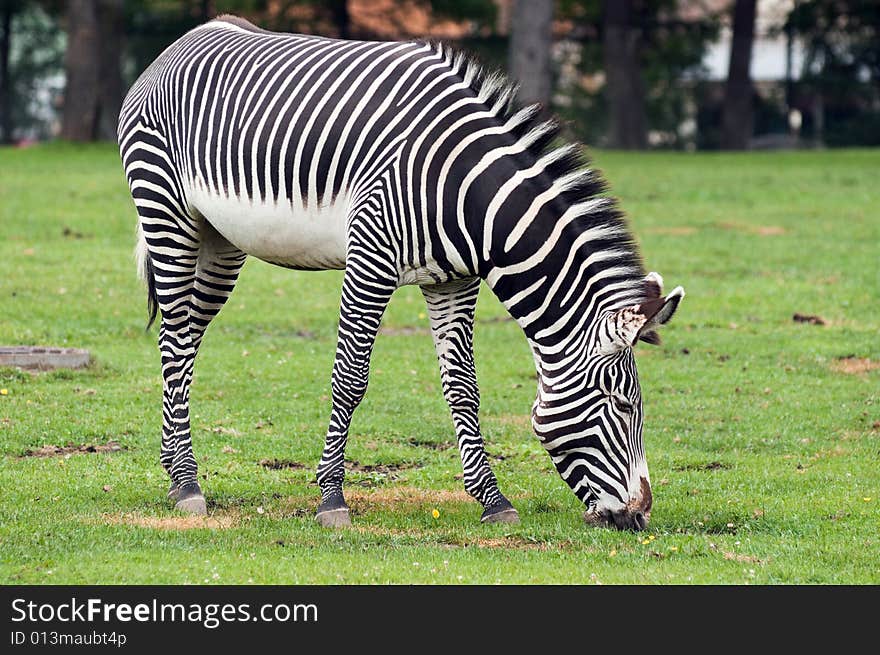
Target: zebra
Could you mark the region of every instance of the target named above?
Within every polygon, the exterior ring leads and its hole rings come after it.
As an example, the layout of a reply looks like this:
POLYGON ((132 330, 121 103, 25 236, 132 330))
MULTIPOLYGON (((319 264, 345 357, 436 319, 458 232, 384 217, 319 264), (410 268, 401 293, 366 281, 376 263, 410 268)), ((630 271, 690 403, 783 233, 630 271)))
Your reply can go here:
POLYGON ((400 285, 418 285, 424 295, 445 398, 453 420, 466 490, 482 507, 482 523, 518 523, 518 512, 502 492, 487 459, 478 414, 480 400, 473 355, 474 312, 483 280, 522 329, 533 354, 538 386, 530 422, 558 472, 584 506, 586 523, 635 530, 646 528, 653 500, 642 440, 642 402, 633 350, 637 340, 658 344, 657 328, 669 321, 685 293, 680 286, 663 296, 661 276, 647 272, 624 215, 576 142, 558 145, 559 123, 541 118, 540 106, 516 106, 514 85, 445 44, 428 41, 356 41, 265 31, 238 17, 225 15, 192 29, 164 50, 129 89, 119 116, 118 147, 138 217, 136 255, 148 292, 149 327, 158 315, 163 394, 160 462, 172 480, 168 495, 179 511, 207 513, 191 439, 189 398, 194 362, 208 325, 229 298, 247 256, 297 270, 343 269, 336 352, 331 377, 332 408, 316 478, 322 495, 315 516, 323 527, 350 526, 350 513, 343 494, 344 454, 353 414, 367 390, 371 352, 387 303, 400 285))

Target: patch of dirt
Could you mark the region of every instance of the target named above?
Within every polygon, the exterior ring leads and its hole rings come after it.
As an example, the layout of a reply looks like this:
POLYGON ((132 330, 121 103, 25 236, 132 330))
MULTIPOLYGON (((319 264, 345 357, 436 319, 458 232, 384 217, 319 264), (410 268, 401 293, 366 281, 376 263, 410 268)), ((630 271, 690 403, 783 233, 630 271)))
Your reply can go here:
POLYGON ((299 462, 274 458, 275 459, 262 459, 259 463, 262 467, 274 470, 289 469, 299 470, 307 468, 306 464, 299 462))
POLYGON ((493 549, 497 548, 508 549, 548 551, 548 543, 530 541, 521 537, 509 536, 508 537, 490 538, 479 538, 463 543, 462 546, 476 546, 480 548, 488 548, 493 549))
POLYGON ((762 564, 764 561, 759 558, 754 556, 750 556, 742 554, 738 554, 730 552, 723 552, 723 556, 725 560, 728 560, 746 563, 755 563, 762 564))
MULTIPOLYGON (((566 541, 555 543, 539 542, 516 536, 510 536, 486 538, 459 537, 447 534, 437 536, 444 547, 451 548, 478 548, 514 550, 532 550, 545 552, 549 550, 558 550, 565 549, 571 546, 571 541, 566 541)), ((422 538, 427 534, 423 531, 413 529, 405 530, 369 525, 355 525, 354 529, 359 532, 373 535, 422 538)))
POLYGON ((757 234, 761 236, 771 236, 782 235, 787 233, 786 229, 780 226, 757 226, 753 231, 757 234))
POLYGON ((786 234, 787 230, 781 226, 763 225, 751 225, 733 222, 723 222, 718 225, 723 229, 736 231, 761 236, 777 236, 786 234))
POLYGON ((822 277, 814 279, 814 284, 828 285, 832 285, 837 284, 840 280, 840 276, 835 274, 831 275, 822 277))
POLYGON ((81 232, 74 230, 68 226, 64 226, 62 230, 62 236, 66 238, 79 239, 92 238, 92 234, 85 234, 81 232))
POLYGON ((861 375, 874 370, 880 369, 880 361, 852 356, 837 358, 831 365, 832 370, 841 373, 853 375, 861 375))
POLYGON ((351 504, 392 506, 403 505, 434 505, 440 503, 469 502, 475 502, 464 489, 454 490, 421 489, 409 486, 391 486, 368 491, 363 491, 355 489, 345 491, 346 500, 351 504))
POLYGON ((839 457, 849 455, 849 451, 838 444, 831 449, 821 450, 813 454, 810 459, 815 461, 827 458, 839 457))
POLYGON ((796 313, 792 317, 792 321, 799 323, 803 323, 815 325, 827 325, 827 320, 817 315, 812 315, 796 313))
MULTIPOLYGON (((477 502, 463 489, 449 490, 428 489, 399 484, 382 486, 369 489, 347 486, 344 492, 345 498, 354 514, 361 514, 368 510, 384 512, 402 508, 410 509, 421 508, 427 510, 447 504, 456 503, 464 503, 473 504, 477 502)), ((316 490, 315 494, 285 497, 278 499, 282 515, 312 513, 320 501, 320 495, 316 490)), ((527 498, 529 494, 510 495, 511 500, 527 498)))
POLYGON ((673 470, 680 471, 696 471, 698 470, 707 471, 732 468, 730 464, 726 464, 718 461, 714 461, 704 464, 687 464, 672 466, 673 470))
POLYGON ((238 517, 232 514, 213 514, 209 516, 150 516, 133 513, 105 514, 101 515, 100 523, 112 525, 126 525, 161 530, 222 529, 229 529, 238 524, 238 517))
POLYGON ((438 442, 413 438, 408 439, 409 444, 416 447, 423 447, 439 451, 443 451, 451 448, 456 445, 452 442, 448 441, 438 442))
POLYGON ((46 445, 33 450, 29 449, 19 457, 21 458, 34 457, 45 457, 68 456, 74 454, 103 453, 114 452, 125 450, 117 441, 110 441, 105 444, 82 444, 80 445, 68 444, 64 446, 46 445))
POLYGON ((643 231, 650 234, 655 234, 675 236, 686 236, 694 234, 697 232, 696 228, 683 226, 668 226, 664 227, 657 227, 647 228, 643 231))
POLYGON ((345 462, 345 468, 348 473, 354 472, 360 474, 351 478, 349 483, 353 486, 372 488, 382 486, 390 482, 396 482, 404 479, 400 473, 402 471, 422 467, 417 464, 395 464, 385 465, 381 464, 371 465, 361 465, 358 461, 345 462))
POLYGON ((475 322, 481 324, 490 324, 499 323, 510 322, 514 320, 511 316, 497 316, 484 319, 475 319, 475 322))
POLYGON ((359 472, 370 474, 375 473, 389 475, 400 471, 421 468, 421 464, 411 462, 407 462, 387 464, 362 464, 356 460, 345 461, 345 470, 359 472))
POLYGON ((217 426, 213 427, 206 427, 202 429, 208 430, 216 434, 231 436, 241 436, 241 432, 240 432, 233 428, 227 428, 223 426, 217 426))
MULTIPOLYGON (((404 485, 378 486, 370 489, 349 485, 344 492, 346 500, 354 514, 362 514, 367 511, 376 511, 385 512, 400 508, 410 509, 420 507, 426 510, 447 503, 472 503, 476 502, 463 490, 443 490, 421 489, 404 485)), ((304 516, 313 514, 320 500, 320 495, 317 491, 314 495, 289 496, 279 500, 280 508, 282 515, 304 516)))
POLYGON ((354 524, 352 529, 363 534, 368 534, 382 536, 411 537, 421 536, 422 533, 413 529, 406 530, 402 529, 384 527, 373 525, 368 525, 354 524))

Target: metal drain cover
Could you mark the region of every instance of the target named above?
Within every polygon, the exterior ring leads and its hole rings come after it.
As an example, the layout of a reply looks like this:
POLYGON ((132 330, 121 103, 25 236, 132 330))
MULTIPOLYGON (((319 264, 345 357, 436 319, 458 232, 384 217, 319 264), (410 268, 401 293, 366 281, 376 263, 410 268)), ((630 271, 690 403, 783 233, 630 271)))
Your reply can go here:
POLYGON ((34 346, 0 346, 0 367, 16 367, 33 370, 48 370, 60 368, 81 368, 87 366, 90 361, 90 352, 83 349, 34 346))

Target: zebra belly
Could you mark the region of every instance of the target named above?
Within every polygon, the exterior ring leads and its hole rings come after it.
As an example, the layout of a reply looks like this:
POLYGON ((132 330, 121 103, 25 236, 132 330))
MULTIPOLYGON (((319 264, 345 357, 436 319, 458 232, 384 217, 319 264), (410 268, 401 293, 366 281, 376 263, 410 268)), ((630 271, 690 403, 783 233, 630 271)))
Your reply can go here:
POLYGON ((344 268, 346 255, 347 202, 337 202, 330 206, 304 208, 300 203, 253 201, 247 198, 229 197, 212 194, 203 190, 190 190, 191 203, 220 234, 243 252, 268 262, 291 268, 322 270, 344 268))

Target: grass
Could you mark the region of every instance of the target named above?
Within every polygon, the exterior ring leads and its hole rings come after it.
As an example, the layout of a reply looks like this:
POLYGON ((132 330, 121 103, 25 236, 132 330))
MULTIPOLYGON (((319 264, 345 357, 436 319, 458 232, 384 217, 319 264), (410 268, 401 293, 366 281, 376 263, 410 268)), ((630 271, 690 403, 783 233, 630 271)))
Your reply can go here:
POLYGON ((649 267, 689 293, 660 347, 640 346, 638 359, 645 402, 645 442, 656 498, 650 530, 640 535, 585 527, 578 502, 553 470, 526 418, 534 395, 533 364, 523 335, 488 290, 480 296, 476 342, 484 434, 502 487, 522 513, 519 527, 479 525, 480 508, 461 492, 460 468, 419 291, 404 287, 394 297, 375 350, 370 389, 354 420, 348 458, 359 463, 347 479, 356 528, 345 531, 324 531, 311 518, 319 496, 313 480, 327 418, 340 274, 297 273, 250 260, 233 297, 205 338, 192 393, 194 442, 212 515, 207 521, 180 517, 163 498, 167 483, 158 462, 161 387, 154 333, 144 334, 145 300, 131 260, 136 218, 113 146, 76 148, 60 144, 0 153, 0 345, 34 344, 88 348, 95 361, 87 370, 32 374, 0 368, 0 580, 4 583, 758 583, 876 584, 880 582, 880 374, 880 313, 880 188, 876 183, 880 150, 696 155, 597 153, 596 159, 629 216, 649 267), (101 445, 117 441, 120 450, 36 458, 24 454, 47 445, 101 445), (795 313, 821 316, 826 325, 794 322, 795 313))

